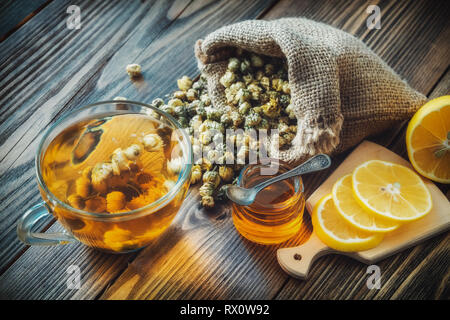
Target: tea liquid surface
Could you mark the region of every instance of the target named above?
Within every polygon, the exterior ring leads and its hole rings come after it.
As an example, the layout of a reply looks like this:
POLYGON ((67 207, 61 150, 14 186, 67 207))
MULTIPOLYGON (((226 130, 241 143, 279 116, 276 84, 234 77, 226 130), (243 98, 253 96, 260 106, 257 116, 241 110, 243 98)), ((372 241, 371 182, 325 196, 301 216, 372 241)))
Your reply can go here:
POLYGON ((133 210, 151 203, 166 194, 173 186, 177 180, 182 161, 182 153, 179 149, 177 139, 173 139, 173 130, 154 118, 139 114, 123 114, 80 122, 66 129, 55 137, 48 147, 41 163, 43 179, 48 188, 55 196, 73 207, 87 211, 101 213, 112 213, 133 210), (162 143, 158 146, 156 141, 151 148, 145 148, 144 138, 149 135, 159 137, 162 143), (170 162, 177 157, 178 170, 170 169, 170 162), (108 206, 107 200, 119 202, 108 206), (130 155, 128 159, 126 150, 130 155))

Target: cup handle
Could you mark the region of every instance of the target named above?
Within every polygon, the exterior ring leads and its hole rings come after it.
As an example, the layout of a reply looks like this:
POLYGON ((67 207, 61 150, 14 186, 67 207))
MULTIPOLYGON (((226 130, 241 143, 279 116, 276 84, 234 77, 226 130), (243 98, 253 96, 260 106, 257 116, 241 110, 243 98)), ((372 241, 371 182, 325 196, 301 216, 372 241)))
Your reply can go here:
POLYGON ((19 220, 17 224, 17 233, 20 240, 24 243, 28 245, 40 245, 44 246, 53 245, 66 244, 71 243, 77 241, 73 236, 65 232, 55 233, 38 233, 32 232, 33 227, 43 218, 51 216, 45 203, 42 202, 27 210, 24 214, 19 220))

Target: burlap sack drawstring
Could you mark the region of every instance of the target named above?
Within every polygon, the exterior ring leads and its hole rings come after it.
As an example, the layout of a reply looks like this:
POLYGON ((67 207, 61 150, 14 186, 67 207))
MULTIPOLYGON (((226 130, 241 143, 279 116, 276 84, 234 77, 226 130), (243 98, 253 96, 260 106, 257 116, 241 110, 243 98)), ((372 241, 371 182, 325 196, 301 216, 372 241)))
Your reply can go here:
POLYGON ((287 59, 288 74, 291 91, 291 100, 298 123, 297 135, 288 150, 270 150, 271 155, 289 162, 295 162, 318 153, 325 153, 329 154, 341 152, 358 143, 366 137, 380 132, 397 123, 410 117, 426 100, 425 96, 415 91, 361 41, 349 34, 325 24, 302 18, 286 18, 272 21, 255 20, 246 21, 223 27, 210 34, 203 40, 197 41, 195 50, 199 68, 208 81, 208 90, 214 106, 218 108, 225 108, 226 104, 224 89, 219 80, 226 70, 227 61, 237 47, 255 53, 287 59))

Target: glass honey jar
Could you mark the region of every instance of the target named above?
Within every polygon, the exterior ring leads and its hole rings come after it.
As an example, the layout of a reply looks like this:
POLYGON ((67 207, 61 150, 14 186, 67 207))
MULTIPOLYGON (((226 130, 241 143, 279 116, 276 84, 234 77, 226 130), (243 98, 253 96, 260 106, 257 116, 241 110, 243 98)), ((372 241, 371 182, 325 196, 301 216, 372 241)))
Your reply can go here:
MULTIPOLYGON (((283 242, 294 236, 299 230, 302 223, 305 204, 304 188, 301 176, 298 176, 277 182, 268 186, 259 192, 256 197, 254 202, 248 206, 242 206, 232 202, 233 209, 232 216, 235 227, 241 235, 251 241, 261 244, 269 245, 283 242)), ((288 164, 280 160, 271 159, 270 163, 248 165, 243 168, 238 178, 237 185, 246 188, 250 188, 263 181, 279 175, 292 169, 288 164)))

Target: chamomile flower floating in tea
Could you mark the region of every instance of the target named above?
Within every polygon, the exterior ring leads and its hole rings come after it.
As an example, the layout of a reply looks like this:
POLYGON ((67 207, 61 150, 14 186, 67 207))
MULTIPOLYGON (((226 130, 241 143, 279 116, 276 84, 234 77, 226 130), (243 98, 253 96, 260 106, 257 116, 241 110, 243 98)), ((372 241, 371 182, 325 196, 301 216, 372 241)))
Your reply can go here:
POLYGON ((164 126, 164 124, 153 118, 140 115, 116 115, 116 116, 79 123, 60 133, 49 146, 43 160, 43 169, 44 179, 52 192, 60 199, 74 208, 91 212, 107 214, 125 212, 143 207, 161 198, 173 187, 184 164, 181 149, 177 155, 177 141, 171 141, 172 130, 164 126), (68 188, 59 188, 62 183, 68 188), (174 158, 167 158, 167 154, 174 158))

